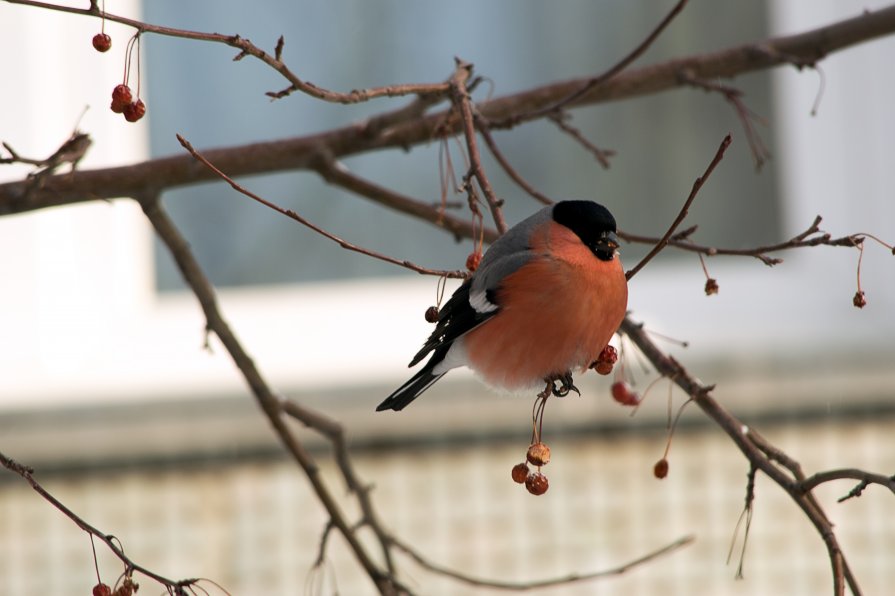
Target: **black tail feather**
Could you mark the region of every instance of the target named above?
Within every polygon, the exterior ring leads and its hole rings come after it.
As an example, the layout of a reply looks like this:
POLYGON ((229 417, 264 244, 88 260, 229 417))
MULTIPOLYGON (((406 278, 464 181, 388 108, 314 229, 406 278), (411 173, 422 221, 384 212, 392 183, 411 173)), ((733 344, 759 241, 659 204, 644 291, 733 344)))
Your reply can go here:
POLYGON ((397 411, 401 410, 409 404, 445 374, 446 373, 433 374, 432 370, 435 366, 431 361, 381 403, 377 406, 376 411, 392 410, 397 411))

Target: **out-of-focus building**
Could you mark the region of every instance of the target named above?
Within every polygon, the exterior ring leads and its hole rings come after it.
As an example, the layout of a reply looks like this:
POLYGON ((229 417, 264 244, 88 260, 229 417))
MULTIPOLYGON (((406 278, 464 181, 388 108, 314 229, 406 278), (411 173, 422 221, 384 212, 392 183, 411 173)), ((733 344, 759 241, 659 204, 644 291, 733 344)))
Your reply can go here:
MULTIPOLYGON (((374 413, 374 407, 410 373, 404 366, 431 329, 422 314, 435 300, 437 282, 349 253, 217 184, 175 189, 162 197, 219 290, 222 311, 264 375, 279 392, 345 423, 355 462, 387 527, 434 562, 475 577, 521 582, 614 568, 687 535, 694 544, 622 575, 553 589, 561 594, 818 594, 831 590, 831 569, 823 543, 806 518, 781 490, 759 474, 742 580, 734 580, 743 533, 735 531, 746 493, 747 463, 728 439, 691 406, 673 436, 668 478, 656 481, 652 467, 666 449, 669 400, 674 411, 684 397, 642 367, 628 344, 625 361, 646 401, 634 417, 609 397, 609 381, 591 372, 577 382, 583 394, 549 403, 543 434, 553 450, 547 495, 535 499, 509 479, 529 444, 531 397, 498 395, 464 372, 453 372, 402 413, 374 413)), ((235 594, 294 594, 323 577, 324 593, 371 594, 373 588, 339 538, 330 539, 323 575, 311 575, 327 518, 301 472, 284 454, 223 347, 204 332, 204 317, 135 202, 123 199, 0 218, 0 451, 35 467, 37 478, 76 513, 120 539, 131 558, 169 577, 210 577, 235 594)), ((776 243, 807 229, 817 214, 834 237, 860 231, 895 239, 894 79, 887 76, 895 43, 887 38, 838 53, 821 63, 822 76, 785 67, 736 79, 747 105, 768 122, 756 125, 774 157, 757 174, 736 112, 719 96, 692 89, 572 111, 574 122, 594 143, 617 151, 609 171, 545 121, 496 135, 512 162, 549 196, 593 198, 611 206, 624 230, 660 236, 727 131, 735 145, 698 197, 687 224, 699 224, 695 242, 739 248, 776 243)), ((802 464, 806 473, 851 466, 885 474, 895 472, 895 341, 895 277, 887 250, 868 243, 860 269, 868 307, 852 308, 858 251, 823 247, 780 254, 786 262, 771 269, 750 258, 709 258, 706 265, 722 291, 706 298, 698 258, 669 250, 632 281, 630 309, 653 332, 688 341, 688 348, 665 344, 695 375, 713 384, 718 401, 802 464)), ((337 90, 447 78, 457 54, 487 77, 476 96, 500 95, 605 69, 641 41, 669 7, 623 3, 372 3, 350 0, 314 5, 239 2, 143 3, 129 0, 107 8, 171 27, 238 33, 268 48, 284 33, 284 59, 300 77, 337 90)), ((3 54, 6 92, 0 114, 0 137, 25 156, 50 153, 66 138, 85 103, 91 106, 79 126, 95 140, 81 168, 121 165, 181 151, 175 132, 204 148, 315 133, 403 104, 400 98, 345 108, 297 95, 271 103, 263 92, 285 86, 270 69, 248 59, 234 64, 230 48, 144 34, 141 43, 147 119, 134 127, 106 110, 110 91, 120 80, 129 29, 107 22, 114 49, 100 56, 89 45, 97 20, 4 4, 0 10, 0 45, 29 50, 3 54)), ((0 473, 0 595, 85 593, 96 580, 88 537, 12 474, 0 473)), ((459 268, 470 249, 428 226, 370 204, 302 172, 246 179, 244 184, 352 242, 437 268, 459 268)), ((861 13, 863 3, 790 1, 773 3, 693 2, 637 65, 805 30, 861 13)), ((886 593, 894 582, 895 519, 891 495, 877 485, 838 505, 855 483, 837 482, 816 491, 867 594, 886 593)), ((344 165, 358 174, 424 201, 440 201, 438 146, 352 157, 344 165)), ((425 571, 399 556, 403 578, 421 594, 489 593, 425 571)), ((487 167, 514 223, 538 207, 488 162, 487 167)), ((325 440, 299 428, 336 495, 344 489, 325 440)), ((116 560, 98 546, 100 569, 108 582, 122 571, 116 560)), ((28 169, 2 165, 2 180, 22 178, 28 169)), ((622 257, 632 266, 646 249, 625 246, 622 257)))

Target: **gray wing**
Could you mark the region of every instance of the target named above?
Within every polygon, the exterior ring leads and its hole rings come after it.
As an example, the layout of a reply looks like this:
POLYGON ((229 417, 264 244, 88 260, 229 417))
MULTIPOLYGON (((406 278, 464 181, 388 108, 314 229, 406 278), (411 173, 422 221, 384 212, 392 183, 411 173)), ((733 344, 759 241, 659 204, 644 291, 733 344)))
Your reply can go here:
POLYGON ((552 217, 552 206, 548 206, 535 213, 512 228, 492 244, 484 255, 478 269, 472 278, 469 293, 469 302, 475 311, 483 314, 495 311, 500 307, 495 300, 495 294, 503 279, 517 270, 530 260, 533 256, 530 245, 530 239, 533 231, 540 226, 546 224, 552 217))
POLYGON ((439 319, 435 329, 408 366, 417 365, 425 356, 434 351, 433 357, 425 367, 430 370, 441 361, 454 341, 498 312, 499 308, 496 295, 503 279, 521 267, 534 256, 530 249, 529 242, 534 229, 552 219, 552 207, 546 207, 519 223, 492 244, 488 249, 474 275, 459 287, 439 312, 439 319))

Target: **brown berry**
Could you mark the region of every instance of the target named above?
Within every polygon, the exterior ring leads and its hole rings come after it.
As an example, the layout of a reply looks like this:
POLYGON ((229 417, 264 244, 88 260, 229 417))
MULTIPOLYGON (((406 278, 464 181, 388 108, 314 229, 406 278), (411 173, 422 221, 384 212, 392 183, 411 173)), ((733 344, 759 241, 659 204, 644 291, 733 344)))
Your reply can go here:
POLYGON ((112 97, 111 110, 116 113, 122 113, 127 105, 132 102, 132 94, 130 88, 124 84, 119 84, 112 90, 112 97))
POLYGON ((123 111, 125 118, 128 122, 135 122, 141 119, 145 115, 146 109, 145 105, 139 98, 135 101, 125 106, 123 111))
POLYGON ((640 404, 640 398, 636 392, 624 381, 616 381, 611 386, 611 393, 615 401, 624 405, 635 406, 640 404))
POLYGON ((517 483, 521 484, 525 483, 530 471, 526 463, 520 463, 515 465, 512 469, 512 479, 517 483))
POLYGON ((482 256, 481 252, 475 251, 468 255, 466 262, 466 267, 469 271, 474 272, 478 267, 480 263, 482 256))
POLYGON ((107 52, 111 48, 112 42, 111 38, 108 34, 102 33, 97 33, 92 39, 92 44, 95 49, 99 52, 107 52))
POLYGON ((853 300, 853 305, 858 308, 863 308, 867 303, 865 296, 863 291, 859 291, 854 294, 853 300))
POLYGON ((704 290, 706 295, 709 296, 719 293, 719 286, 717 282, 714 278, 708 278, 706 282, 704 290))
POLYGON ((546 465, 550 460, 550 448, 544 443, 539 442, 534 444, 533 444, 528 448, 527 455, 527 461, 533 465, 540 467, 546 465))
POLYGON ((659 479, 663 479, 667 476, 669 469, 669 464, 666 458, 661 458, 654 466, 654 476, 659 479))
POLYGON ((439 315, 439 309, 435 306, 431 306, 426 309, 425 314, 425 320, 430 323, 437 323, 439 315))
POLYGON ((546 476, 539 472, 535 472, 528 475, 525 481, 525 485, 528 492, 536 496, 543 495, 549 489, 549 484, 546 476))
POLYGON ((111 596, 112 592, 110 586, 104 583, 99 583, 93 587, 92 592, 93 596, 111 596))

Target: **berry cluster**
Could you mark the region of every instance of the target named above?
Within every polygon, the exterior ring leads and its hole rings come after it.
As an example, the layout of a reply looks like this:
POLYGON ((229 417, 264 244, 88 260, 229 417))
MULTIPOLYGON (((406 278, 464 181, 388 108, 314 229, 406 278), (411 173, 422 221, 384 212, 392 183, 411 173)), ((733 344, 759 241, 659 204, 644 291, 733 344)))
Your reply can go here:
POLYGON ((548 479, 539 469, 550 461, 550 448, 545 444, 541 442, 536 442, 529 446, 526 456, 527 463, 523 462, 515 465, 512 469, 511 475, 513 480, 517 483, 524 484, 529 493, 537 496, 542 495, 548 490, 549 486, 548 479), (532 472, 528 465, 529 463, 537 467, 537 471, 532 472))
POLYGON ((123 582, 114 591, 106 584, 101 582, 95 585, 92 590, 93 596, 133 596, 139 589, 139 584, 135 583, 131 577, 125 577, 123 582))
MULTIPOLYGON (((117 114, 123 114, 127 122, 136 122, 143 118, 146 112, 146 106, 139 96, 140 75, 139 68, 139 32, 131 38, 127 44, 123 83, 116 86, 112 92, 112 101, 110 107, 111 111, 117 114), (131 71, 130 67, 135 47, 137 52, 137 96, 135 100, 131 89, 128 85, 128 80, 131 71)), ((92 42, 94 48, 100 52, 106 52, 111 48, 112 42, 111 37, 103 31, 94 36, 92 42)))
POLYGON ((145 115, 146 109, 144 102, 138 98, 134 101, 131 89, 125 84, 119 84, 112 90, 112 101, 110 107, 111 111, 115 113, 122 113, 128 122, 135 122, 141 119, 145 115))

